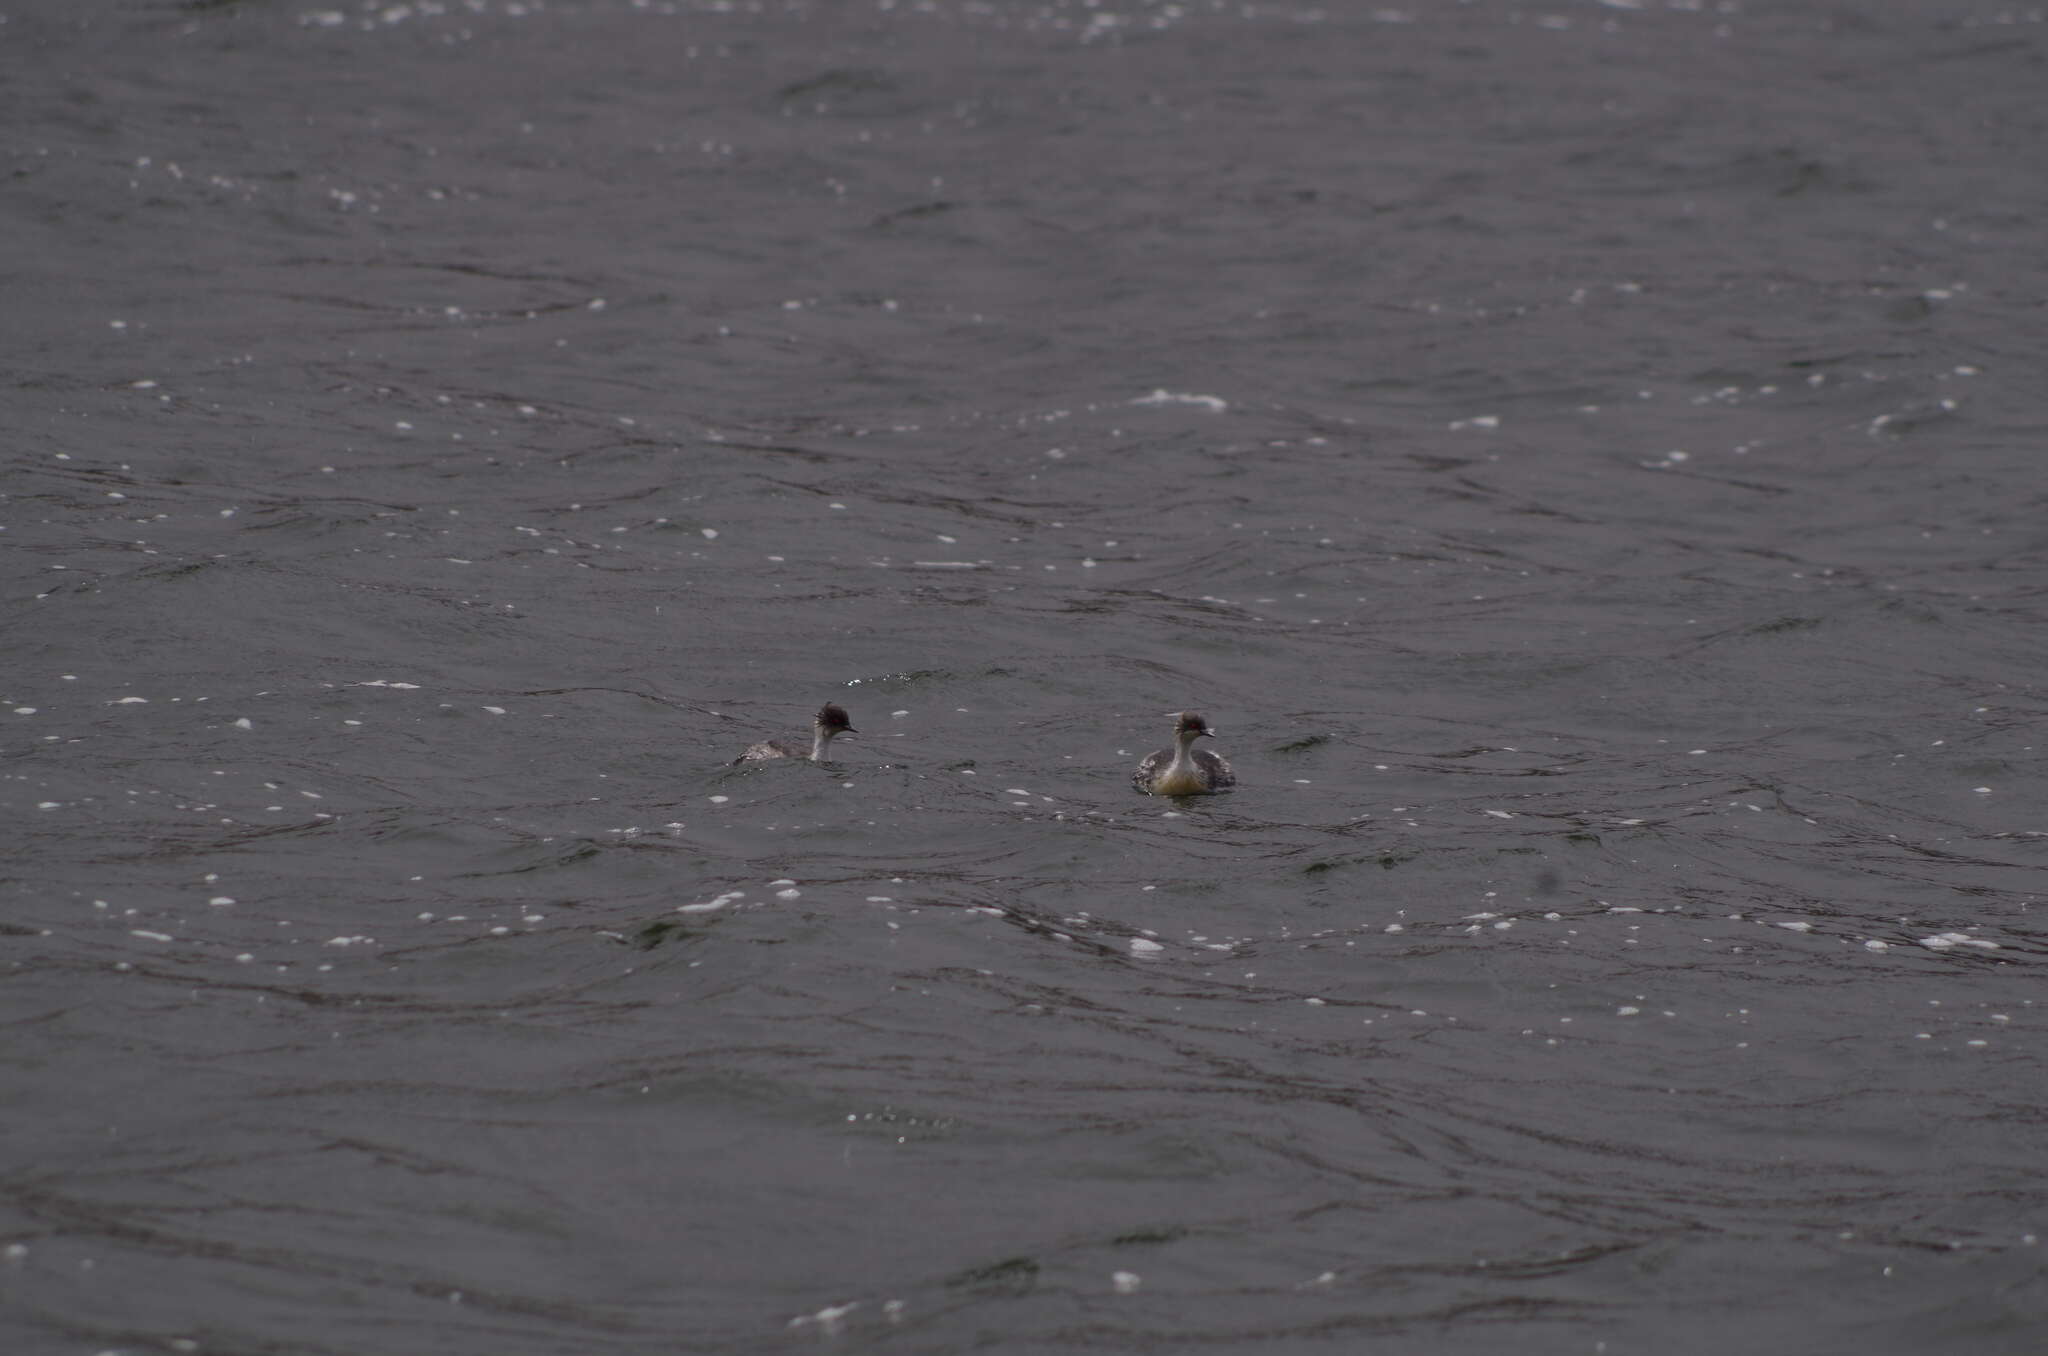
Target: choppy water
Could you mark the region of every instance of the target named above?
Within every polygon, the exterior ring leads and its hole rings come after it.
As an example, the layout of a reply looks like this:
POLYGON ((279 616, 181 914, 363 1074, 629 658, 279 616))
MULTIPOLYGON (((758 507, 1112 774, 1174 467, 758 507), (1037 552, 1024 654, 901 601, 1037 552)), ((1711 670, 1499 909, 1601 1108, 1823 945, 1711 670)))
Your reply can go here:
POLYGON ((2035 1353, 2048 1344, 2042 663, 2048 572, 2043 463, 2044 11, 1993 3, 1252 3, 56 3, 5 8, 4 522, 5 1152, 0 1157, 0 1336, 9 1352, 452 1353, 760 1352, 2035 1353), (1126 775, 1188 706, 1218 725, 1239 789, 1176 805, 1134 795, 1126 775), (825 699, 854 714, 836 763, 725 764, 754 738, 798 735, 825 699))

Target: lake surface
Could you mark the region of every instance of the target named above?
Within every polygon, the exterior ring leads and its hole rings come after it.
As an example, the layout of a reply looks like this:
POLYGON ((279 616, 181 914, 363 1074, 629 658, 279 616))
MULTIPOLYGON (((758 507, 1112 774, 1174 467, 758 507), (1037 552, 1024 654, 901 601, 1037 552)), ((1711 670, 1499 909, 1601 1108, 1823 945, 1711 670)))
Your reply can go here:
POLYGON ((698 1352, 2032 1355, 2048 1348, 2048 780, 2045 776, 2048 11, 1987 0, 1252 3, 14 0, 0 24, 2 669, 0 1343, 10 1353, 537 1356, 698 1352), (1154 801, 1127 780, 1186 708, 1205 714, 1239 777, 1228 795, 1154 801), (728 763, 766 735, 800 743, 826 700, 859 728, 825 762, 728 763))

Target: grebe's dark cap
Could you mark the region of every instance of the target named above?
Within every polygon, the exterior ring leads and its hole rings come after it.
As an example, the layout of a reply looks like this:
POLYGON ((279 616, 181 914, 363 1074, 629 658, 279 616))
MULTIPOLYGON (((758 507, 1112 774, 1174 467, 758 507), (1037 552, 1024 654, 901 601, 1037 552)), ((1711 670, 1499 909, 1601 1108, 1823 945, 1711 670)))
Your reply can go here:
POLYGON ((847 712, 835 704, 826 703, 819 711, 815 719, 816 724, 828 728, 851 733, 857 733, 851 725, 847 712))

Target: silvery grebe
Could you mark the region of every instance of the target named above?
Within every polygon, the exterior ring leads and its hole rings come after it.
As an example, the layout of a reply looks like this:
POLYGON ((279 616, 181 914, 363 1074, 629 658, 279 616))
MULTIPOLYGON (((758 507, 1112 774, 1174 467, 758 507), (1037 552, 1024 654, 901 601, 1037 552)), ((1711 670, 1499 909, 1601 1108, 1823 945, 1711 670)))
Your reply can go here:
POLYGON ((1174 749, 1156 751, 1142 760, 1133 775, 1133 786, 1152 795, 1174 796, 1210 793, 1235 784, 1234 774, 1228 762, 1213 752, 1193 749, 1194 741, 1214 734, 1201 715, 1183 711, 1177 716, 1174 749))
POLYGON ((780 741, 766 740, 752 745, 730 765, 751 761, 784 758, 806 757, 813 762, 824 761, 830 741, 838 735, 858 733, 851 725, 846 711, 837 705, 828 703, 820 708, 814 720, 812 745, 808 755, 802 755, 780 741))

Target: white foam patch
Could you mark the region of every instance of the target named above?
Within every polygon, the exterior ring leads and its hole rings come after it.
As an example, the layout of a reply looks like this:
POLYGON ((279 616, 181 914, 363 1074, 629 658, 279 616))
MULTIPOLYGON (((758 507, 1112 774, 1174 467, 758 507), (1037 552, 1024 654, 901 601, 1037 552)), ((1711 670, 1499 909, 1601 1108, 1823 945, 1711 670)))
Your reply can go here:
POLYGON ((1129 951, 1136 956, 1150 956, 1161 952, 1165 949, 1161 943, 1140 937, 1136 937, 1129 940, 1129 951))
POLYGON ((1130 404, 1160 406, 1179 404, 1196 405, 1220 414, 1229 408, 1228 402, 1222 398, 1212 395, 1168 391, 1163 388, 1155 388, 1150 394, 1133 399, 1130 404))
POLYGON ((1998 943, 1969 936, 1959 932, 1949 932, 1919 939, 1919 944, 1931 950, 1944 951, 1960 947, 1987 950, 1999 949, 1998 943))
POLYGON ((828 1306, 812 1314, 798 1316, 789 1320, 787 1326, 793 1330, 815 1324, 827 1331, 836 1331, 846 1317, 860 1306, 860 1301, 852 1301, 844 1304, 828 1306))

